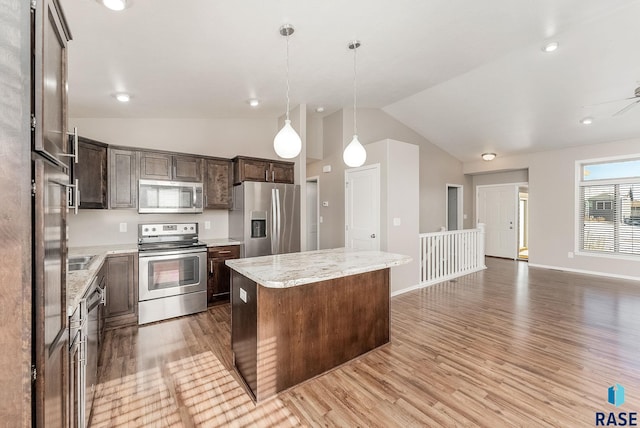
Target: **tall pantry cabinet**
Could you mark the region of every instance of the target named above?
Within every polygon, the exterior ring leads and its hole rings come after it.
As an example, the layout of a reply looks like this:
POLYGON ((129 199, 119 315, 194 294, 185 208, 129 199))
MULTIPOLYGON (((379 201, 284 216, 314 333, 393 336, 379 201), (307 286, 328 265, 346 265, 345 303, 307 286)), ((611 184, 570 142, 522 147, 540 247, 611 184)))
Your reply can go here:
POLYGON ((37 0, 31 3, 32 50, 31 57, 31 95, 33 227, 33 270, 32 385, 33 425, 48 427, 65 427, 69 425, 69 360, 68 314, 66 308, 66 264, 67 252, 66 219, 69 195, 75 195, 76 189, 70 181, 69 168, 75 154, 67 133, 67 44, 71 36, 58 0, 37 0))

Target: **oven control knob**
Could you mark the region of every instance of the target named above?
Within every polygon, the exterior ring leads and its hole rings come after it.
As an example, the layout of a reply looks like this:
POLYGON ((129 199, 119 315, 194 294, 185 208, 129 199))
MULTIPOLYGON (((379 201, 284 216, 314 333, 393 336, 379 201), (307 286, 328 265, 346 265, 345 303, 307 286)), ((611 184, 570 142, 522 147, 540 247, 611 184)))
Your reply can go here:
POLYGON ((187 230, 187 227, 185 225, 184 230, 187 230))
POLYGON ((144 228, 144 232, 148 232, 150 230, 148 228, 144 228))
POLYGON ((189 228, 192 230, 194 230, 194 227, 189 228))
POLYGON ((156 230, 156 228, 152 228, 152 231, 155 232, 156 230))

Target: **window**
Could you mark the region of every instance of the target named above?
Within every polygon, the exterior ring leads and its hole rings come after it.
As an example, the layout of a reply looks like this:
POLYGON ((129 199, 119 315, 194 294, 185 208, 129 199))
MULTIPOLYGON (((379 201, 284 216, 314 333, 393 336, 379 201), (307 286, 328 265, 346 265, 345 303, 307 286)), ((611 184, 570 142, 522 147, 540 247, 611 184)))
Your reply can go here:
POLYGON ((584 162, 579 164, 578 203, 578 227, 579 251, 597 254, 607 254, 617 256, 640 256, 640 159, 627 159, 604 162, 584 162))

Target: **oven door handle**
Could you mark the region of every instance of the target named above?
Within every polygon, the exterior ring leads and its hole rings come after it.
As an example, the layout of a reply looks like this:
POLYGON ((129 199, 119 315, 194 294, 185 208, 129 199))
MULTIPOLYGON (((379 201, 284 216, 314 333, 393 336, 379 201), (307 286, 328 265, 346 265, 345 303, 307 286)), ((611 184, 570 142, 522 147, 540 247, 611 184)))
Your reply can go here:
POLYGON ((139 252, 139 258, 144 258, 164 256, 172 256, 191 255, 195 253, 202 253, 206 255, 207 251, 206 247, 201 248, 188 248, 172 250, 151 251, 147 251, 139 252))

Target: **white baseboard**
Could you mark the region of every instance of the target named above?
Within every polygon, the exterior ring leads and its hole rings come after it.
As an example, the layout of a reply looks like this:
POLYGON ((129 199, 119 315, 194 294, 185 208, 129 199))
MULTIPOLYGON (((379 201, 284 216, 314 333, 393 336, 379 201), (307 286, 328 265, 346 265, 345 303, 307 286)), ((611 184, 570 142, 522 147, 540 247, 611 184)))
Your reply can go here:
POLYGON ((608 273, 578 269, 555 266, 537 264, 533 264, 529 262, 527 266, 540 268, 557 270, 590 275, 606 277, 629 280, 640 281, 640 277, 608 273))
POLYGON ((391 297, 394 297, 405 293, 423 288, 434 284, 418 284, 416 285, 401 289, 391 293, 391 297))
POLYGON ((391 293, 391 297, 393 297, 412 291, 431 286, 440 283, 444 282, 480 271, 488 268, 483 265, 483 266, 469 270, 459 274, 454 274, 431 281, 422 283, 416 285, 401 289, 391 293))

